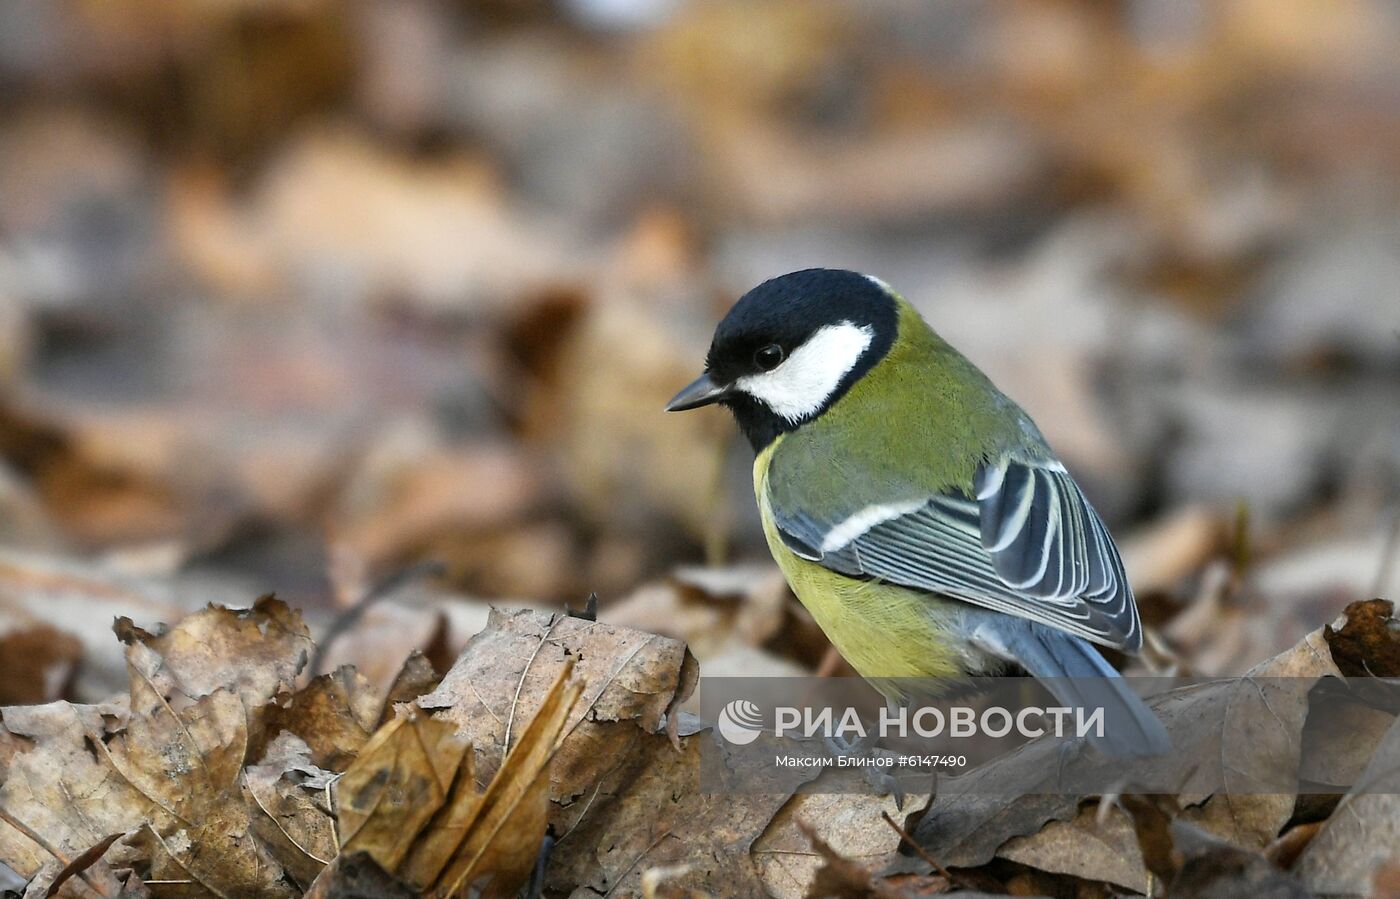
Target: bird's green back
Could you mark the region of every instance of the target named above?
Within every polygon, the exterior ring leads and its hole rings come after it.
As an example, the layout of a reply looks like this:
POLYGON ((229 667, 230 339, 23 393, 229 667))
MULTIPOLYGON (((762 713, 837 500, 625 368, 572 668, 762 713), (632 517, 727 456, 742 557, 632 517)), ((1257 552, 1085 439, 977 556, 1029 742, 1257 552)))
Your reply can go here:
POLYGON ((774 451, 767 478, 778 504, 803 511, 818 521, 836 523, 864 506, 956 490, 970 494, 977 465, 1031 442, 1031 453, 1044 449, 1043 439, 1023 411, 1001 393, 974 365, 937 335, 905 300, 896 298, 899 309, 898 334, 889 352, 824 413, 786 436, 774 451))

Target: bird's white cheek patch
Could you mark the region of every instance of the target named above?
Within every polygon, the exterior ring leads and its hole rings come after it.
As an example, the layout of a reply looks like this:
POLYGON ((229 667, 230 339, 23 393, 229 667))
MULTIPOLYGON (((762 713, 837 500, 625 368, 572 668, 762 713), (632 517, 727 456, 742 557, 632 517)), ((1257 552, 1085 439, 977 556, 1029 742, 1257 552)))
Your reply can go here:
POLYGON ((873 339, 873 329, 868 326, 859 326, 847 321, 821 328, 791 354, 781 365, 769 372, 743 376, 735 382, 735 387, 763 402, 776 414, 792 422, 798 421, 818 411, 845 377, 855 366, 873 339))

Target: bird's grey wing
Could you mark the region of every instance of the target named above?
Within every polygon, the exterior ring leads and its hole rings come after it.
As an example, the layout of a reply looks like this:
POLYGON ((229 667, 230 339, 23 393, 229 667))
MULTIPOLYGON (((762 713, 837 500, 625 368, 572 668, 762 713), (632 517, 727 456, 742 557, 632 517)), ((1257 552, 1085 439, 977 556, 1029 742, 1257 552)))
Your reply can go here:
POLYGON ((879 579, 956 598, 1019 617, 1037 621, 1096 642, 1130 650, 1139 649, 1142 639, 1136 608, 1117 549, 1102 522, 1071 477, 1057 461, 1008 458, 978 469, 973 496, 952 493, 908 496, 862 507, 835 521, 820 520, 806 512, 781 489, 768 493, 773 519, 786 545, 795 553, 846 575, 879 579))

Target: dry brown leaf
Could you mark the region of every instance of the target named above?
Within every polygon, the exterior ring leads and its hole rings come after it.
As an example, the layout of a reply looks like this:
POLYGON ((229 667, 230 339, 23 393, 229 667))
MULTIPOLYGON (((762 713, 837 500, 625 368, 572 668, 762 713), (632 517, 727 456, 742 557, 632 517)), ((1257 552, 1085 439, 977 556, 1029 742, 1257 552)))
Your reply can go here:
POLYGON ((235 694, 222 688, 195 701, 141 689, 142 681, 134 682, 130 715, 123 730, 98 747, 99 754, 156 807, 186 825, 198 822, 209 806, 217 806, 228 793, 236 792, 248 746, 247 720, 244 707, 235 694))
POLYGON ((561 354, 557 393, 547 407, 567 412, 549 416, 553 440, 562 450, 567 483, 589 519, 623 532, 648 527, 659 509, 697 537, 706 537, 727 517, 722 486, 726 447, 733 441, 732 425, 718 414, 658 417, 649 411, 663 406, 676 386, 694 377, 693 362, 703 354, 699 322, 686 341, 652 303, 624 294, 593 305, 561 354))
MULTIPOLYGON (((251 610, 233 611, 213 606, 157 636, 121 620, 117 629, 127 641, 129 693, 125 706, 87 707, 64 704, 5 710, 8 776, 0 793, 0 803, 64 856, 74 856, 112 832, 135 832, 131 838, 110 850, 113 859, 149 865, 154 879, 183 881, 174 892, 181 895, 292 895, 281 866, 253 832, 252 809, 267 815, 252 793, 245 793, 244 765, 260 733, 262 707, 276 691, 285 688, 305 660, 308 643, 300 618, 274 599, 264 598, 251 610)), ((0 856, 33 873, 48 863, 14 828, 0 828, 0 856)), ((273 777, 279 759, 269 759, 261 777, 273 777)))
POLYGON ((314 766, 306 743, 285 732, 269 746, 262 764, 247 767, 243 773, 243 794, 252 813, 251 832, 269 851, 301 889, 308 889, 338 851, 334 820, 328 806, 330 795, 323 783, 328 782, 330 773, 314 766))
POLYGON ((326 867, 305 895, 304 899, 394 899, 421 899, 421 893, 383 869, 369 853, 361 851, 338 855, 332 863, 326 867))
POLYGON ((493 444, 449 450, 434 446, 423 446, 423 435, 411 434, 379 442, 348 478, 341 495, 341 508, 337 514, 336 543, 376 567, 392 563, 444 532, 454 532, 477 536, 519 521, 539 507, 546 485, 540 471, 529 464, 529 459, 507 447, 493 444))
POLYGON ((170 621, 177 620, 186 613, 169 582, 118 575, 103 565, 76 561, 62 557, 0 548, 0 615, 22 627, 46 624, 71 634, 82 643, 84 656, 75 678, 77 698, 98 701, 125 687, 128 678, 123 647, 112 639, 111 621, 122 613, 170 621))
POLYGON ((1168 895, 1182 899, 1228 899, 1240 896, 1260 897, 1264 899, 1304 899, 1308 894, 1298 882, 1274 866, 1263 854, 1234 845, 1177 816, 1179 806, 1172 797, 1124 795, 1121 806, 1131 816, 1142 856, 1168 895))
POLYGON ((323 266, 343 267, 366 295, 401 294, 427 308, 454 308, 468 299, 479 308, 514 297, 526 284, 538 287, 569 278, 578 268, 569 251, 548 240, 508 204, 490 171, 476 160, 456 154, 441 160, 420 160, 387 151, 354 131, 314 132, 296 141, 270 165, 252 212, 276 265, 290 277, 313 277, 323 266))
POLYGON ((78 640, 69 634, 47 625, 39 624, 0 634, 0 705, 37 704, 60 699, 68 688, 76 666, 81 661, 83 649, 78 640))
POLYGON ((601 616, 607 623, 630 627, 683 640, 698 659, 707 660, 736 646, 759 647, 781 629, 789 593, 785 580, 776 567, 764 565, 744 565, 725 568, 679 568, 666 580, 644 586, 619 602, 608 604, 601 616))
POLYGON ((143 669, 144 673, 168 690, 175 690, 196 699, 222 688, 232 689, 250 710, 260 709, 285 685, 291 685, 306 663, 313 648, 307 627, 298 613, 270 594, 259 598, 251 609, 234 609, 212 606, 186 617, 172 628, 151 634, 122 617, 116 624, 117 636, 131 647, 128 653, 129 660, 138 646, 150 650, 149 654, 136 653, 136 658, 159 662, 143 669))
POLYGON ((1079 879, 1108 883, 1140 893, 1147 893, 1149 881, 1131 822, 1125 815, 1111 814, 1101 821, 1096 804, 1082 807, 1071 821, 1052 821, 1035 834, 1013 838, 998 849, 997 856, 1046 872, 1072 876, 1079 879))
MULTIPOLYGON (((843 858, 870 870, 882 873, 903 867, 909 861, 898 854, 900 837, 881 817, 882 813, 897 815, 900 811, 893 797, 858 793, 803 792, 791 797, 773 817, 762 834, 752 845, 751 854, 766 893, 780 899, 799 899, 809 892, 825 861, 810 837, 818 839, 843 858)), ((906 796, 905 808, 916 807, 927 802, 925 794, 906 796)))
POLYGON ((1324 638, 1339 669, 1348 677, 1400 677, 1400 634, 1394 618, 1394 604, 1381 598, 1348 604, 1341 621, 1323 628, 1324 638))
POLYGON ((338 772, 345 771, 378 726, 381 704, 368 683, 354 668, 343 666, 330 673, 316 677, 285 700, 268 708, 267 730, 270 735, 286 730, 304 740, 311 751, 311 759, 317 766, 338 772))
POLYGON ((138 470, 105 457, 88 442, 52 422, 49 415, 40 416, 6 404, 0 406, 0 457, 13 459, 19 468, 30 475, 50 514, 71 536, 95 544, 125 540, 151 540, 171 537, 192 526, 190 505, 168 487, 138 470))
POLYGON ((131 715, 124 730, 98 749, 119 776, 149 800, 145 829, 134 843, 150 853, 154 880, 184 879, 220 897, 254 893, 269 896, 290 896, 293 892, 280 866, 252 833, 252 813, 241 792, 242 771, 248 748, 248 717, 239 696, 224 687, 193 701, 177 696, 165 697, 153 690, 141 690, 147 682, 134 673, 131 715))
POLYGON ((700 791, 700 741, 713 739, 708 730, 681 738, 679 753, 664 734, 636 734, 635 743, 625 749, 598 783, 557 815, 563 820, 548 874, 547 888, 565 890, 581 887, 623 899, 643 894, 643 873, 650 868, 684 866, 688 870, 671 878, 672 888, 704 891, 717 895, 763 895, 764 887, 749 850, 788 797, 787 793, 717 794, 700 791))
POLYGON ((378 724, 383 724, 392 718, 396 704, 411 702, 435 689, 441 682, 441 677, 430 660, 421 651, 415 650, 405 661, 399 672, 391 682, 383 703, 378 724))
POLYGON ((1186 577, 1199 572, 1204 564, 1221 551, 1224 542, 1225 530, 1217 513, 1206 507, 1194 505, 1177 510, 1146 528, 1131 533, 1121 544, 1124 565, 1136 593, 1142 596, 1151 592, 1170 590, 1186 577))
POLYGON ((377 731, 336 786, 342 852, 364 851, 385 869, 435 896, 455 895, 463 888, 482 889, 490 896, 512 896, 533 869, 549 816, 547 768, 560 743, 560 736, 583 687, 570 679, 572 664, 566 662, 484 792, 478 793, 470 747, 447 718, 432 718, 412 706, 377 731))
MULTIPOLYGON (((812 827, 799 823, 799 829, 807 836, 814 851, 821 860, 821 864, 805 894, 806 899, 908 899, 914 895, 886 880, 868 867, 841 855, 822 839, 812 827)), ((947 888, 948 883, 939 877, 935 892, 947 888)))
POLYGON ((1296 865, 1298 876, 1309 889, 1321 893, 1366 894, 1382 865, 1400 858, 1400 722, 1388 732, 1353 791, 1348 793, 1303 852, 1296 865))
POLYGON ((380 728, 363 747, 354 762, 336 784, 336 805, 341 852, 365 851, 387 870, 396 871, 412 849, 421 830, 446 801, 470 746, 448 721, 433 718, 412 709, 380 728))
POLYGON ((710 795, 699 791, 700 741, 711 739, 709 732, 671 737, 662 724, 694 687, 695 664, 683 645, 671 639, 583 619, 527 611, 495 612, 486 630, 475 637, 435 692, 419 699, 421 704, 459 723, 472 737, 480 778, 497 766, 507 730, 512 747, 520 741, 521 723, 539 705, 542 686, 554 682, 572 657, 585 687, 550 769, 551 822, 559 835, 547 873, 547 890, 569 892, 582 885, 620 897, 642 895, 644 872, 654 868, 687 867, 667 877, 667 890, 701 890, 718 895, 758 895, 763 889, 748 850, 789 795, 710 795))
MULTIPOLYGON (((573 664, 565 665, 482 796, 461 843, 434 882, 434 895, 449 897, 468 887, 475 889, 488 877, 481 895, 488 897, 513 897, 529 878, 548 824, 549 800, 547 769, 559 748, 567 720, 583 690, 583 683, 570 680, 573 664)), ((462 788, 475 789, 469 781, 462 788)))
POLYGON ((1175 849, 1171 833, 1171 824, 1180 811, 1180 806, 1176 798, 1168 795, 1149 795, 1125 794, 1119 798, 1118 804, 1131 819, 1136 842, 1146 869, 1162 883, 1169 883, 1179 867, 1181 861, 1175 849))
POLYGON ((473 756, 467 752, 462 762, 449 797, 420 834, 397 872, 406 882, 423 887, 433 885, 451 861, 481 811, 482 797, 477 788, 473 756))
POLYGON ((1273 866, 1262 854, 1233 845, 1179 818, 1170 828, 1175 853, 1182 859, 1169 887, 1170 895, 1182 899, 1236 899, 1242 895, 1262 899, 1308 899, 1312 895, 1297 880, 1273 866))
POLYGON ((1285 870, 1292 868, 1301 854, 1316 836, 1324 822, 1320 821, 1313 821, 1292 826, 1283 832, 1263 853, 1276 866, 1285 870))
POLYGON ((106 837, 70 861, 53 877, 44 893, 44 899, 50 899, 58 894, 67 880, 77 875, 92 891, 104 896, 116 896, 123 891, 111 869, 101 862, 102 857, 111 846, 125 834, 115 833, 106 837))
POLYGON ((1308 693, 1314 678, 1341 676, 1328 648, 1324 628, 1310 634, 1293 648, 1251 668, 1245 677, 1257 677, 1256 689, 1229 689, 1221 725, 1205 745, 1173 749, 1201 759, 1206 752, 1226 762, 1222 768, 1226 786, 1238 790, 1211 796, 1202 806, 1185 809, 1183 818, 1236 845, 1260 851, 1270 844, 1293 813, 1294 796, 1261 790, 1261 785, 1278 781, 1270 772, 1298 771, 1303 749, 1303 735, 1309 709, 1308 693))
POLYGON ((544 686, 552 683, 571 658, 577 659, 574 672, 588 687, 551 773, 551 798, 558 802, 571 801, 591 788, 624 759, 625 749, 641 735, 659 732, 668 709, 691 694, 696 676, 696 665, 683 644, 667 638, 568 616, 525 610, 511 612, 493 610, 486 629, 473 638, 436 690, 418 700, 420 706, 454 723, 473 746, 479 779, 491 778, 500 763, 504 745, 517 741, 521 727, 536 712, 545 695, 544 686))
POLYGON ((446 668, 469 637, 480 630, 489 615, 489 607, 425 589, 409 588, 403 591, 402 598, 397 592, 365 609, 361 615, 350 611, 352 622, 347 629, 335 635, 331 643, 323 645, 316 674, 350 664, 381 698, 399 675, 406 660, 415 652, 427 653, 446 668))
MULTIPOLYGON (((107 726, 103 713, 114 714, 117 710, 59 702, 43 706, 13 707, 0 711, 6 742, 11 742, 10 757, 0 789, 0 807, 66 857, 75 857, 110 834, 135 830, 147 817, 150 802, 86 743, 88 734, 103 734, 107 726)), ((53 860, 52 853, 12 826, 0 824, 0 859, 27 879, 34 877, 53 860)))

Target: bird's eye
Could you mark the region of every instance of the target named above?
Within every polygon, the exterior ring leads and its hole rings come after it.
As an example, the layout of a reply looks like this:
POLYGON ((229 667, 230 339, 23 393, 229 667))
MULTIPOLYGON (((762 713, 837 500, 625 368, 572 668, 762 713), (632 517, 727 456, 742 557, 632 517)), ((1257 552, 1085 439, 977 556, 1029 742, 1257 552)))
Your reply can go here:
POLYGON ((778 366, 784 360, 784 352, 781 346, 773 343, 762 347, 755 352, 754 361, 759 368, 765 371, 770 371, 778 366))

